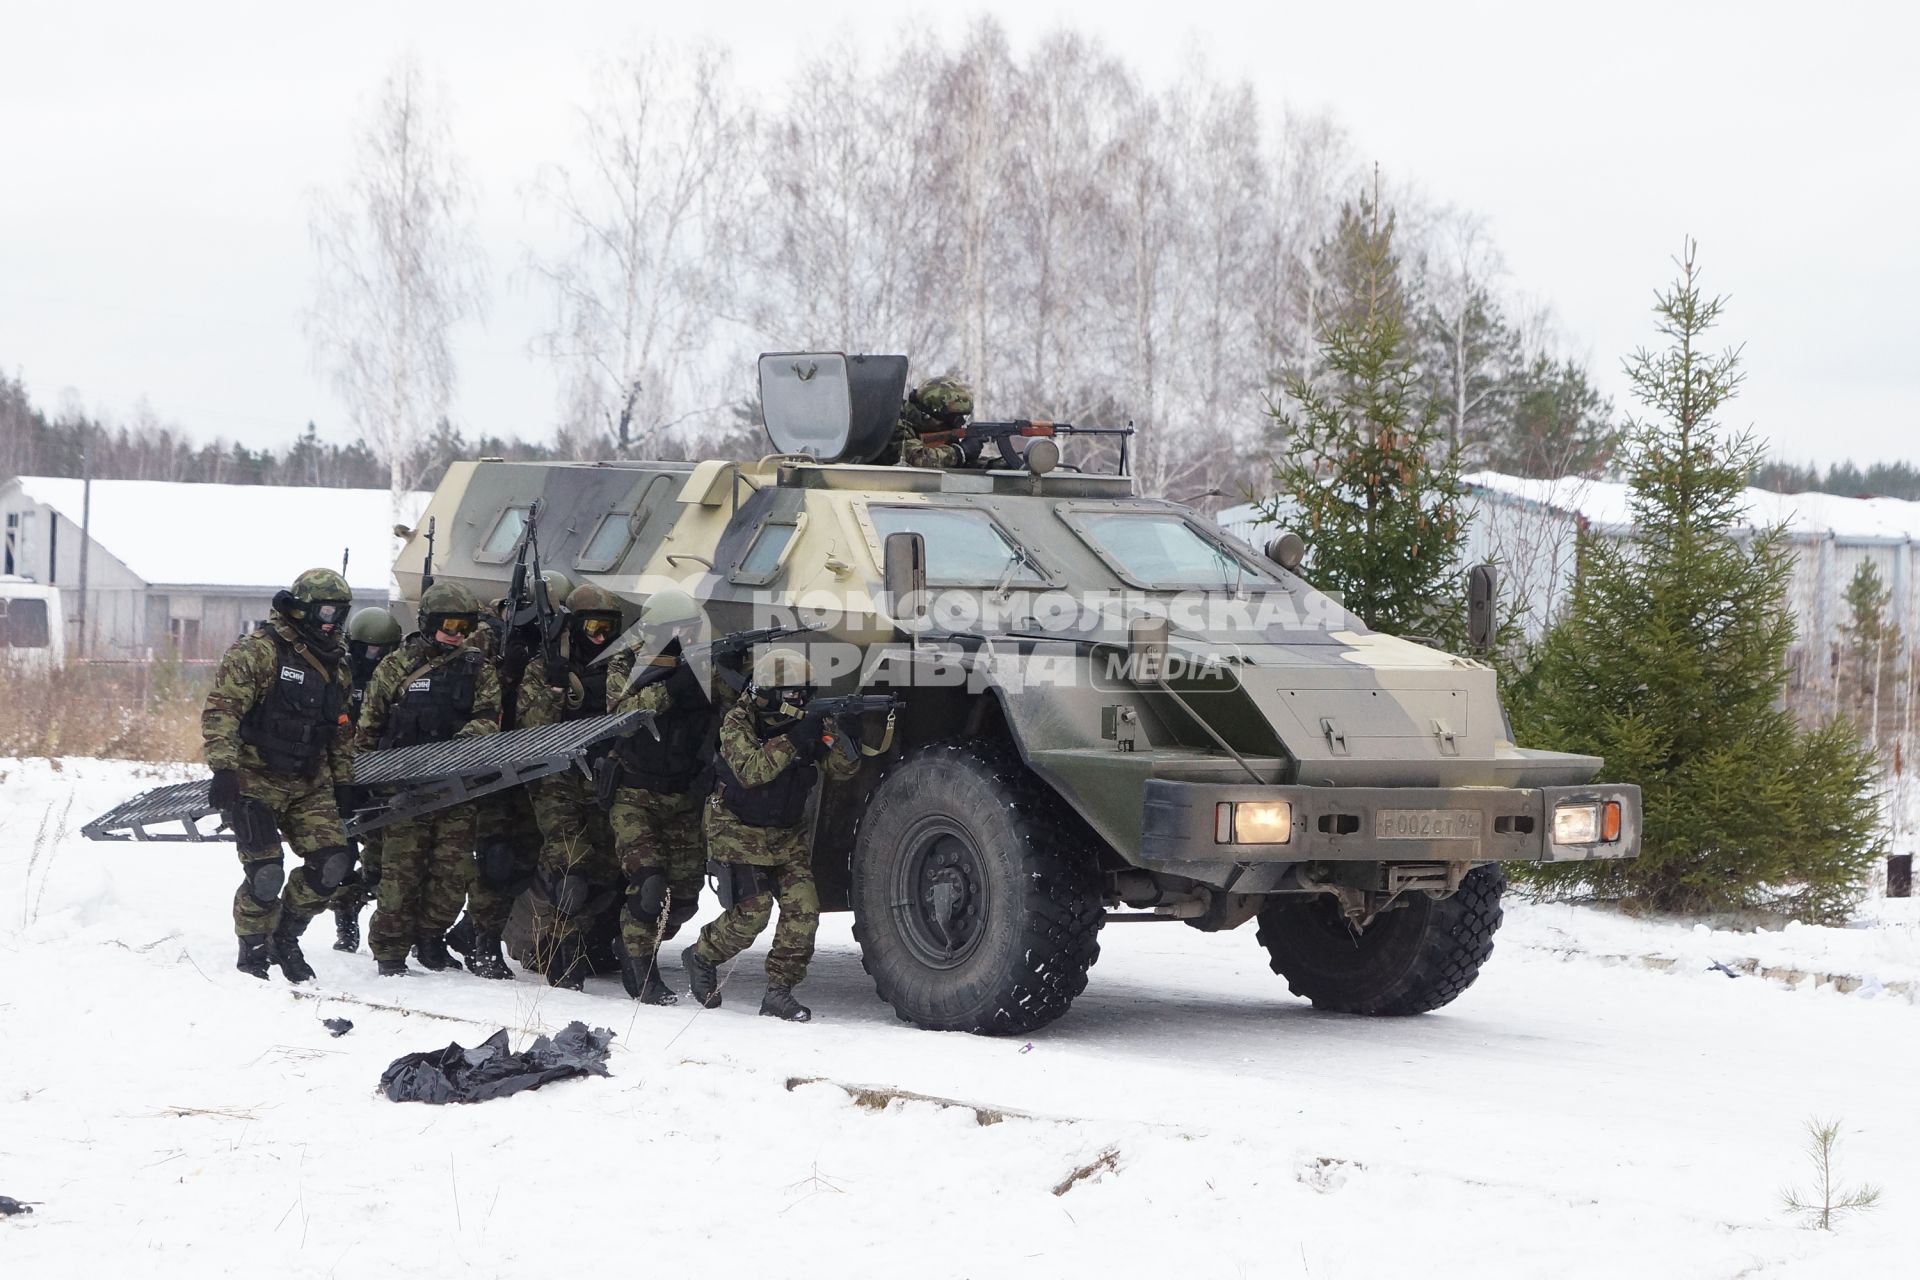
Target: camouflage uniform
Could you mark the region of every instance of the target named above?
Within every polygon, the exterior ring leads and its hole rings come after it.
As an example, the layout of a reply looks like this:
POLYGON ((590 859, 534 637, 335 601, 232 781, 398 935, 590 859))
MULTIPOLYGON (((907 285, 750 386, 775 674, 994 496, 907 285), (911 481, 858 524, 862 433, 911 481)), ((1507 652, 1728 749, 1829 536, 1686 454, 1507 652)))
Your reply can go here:
MULTIPOLYGON (((536 963, 555 984, 573 985, 583 977, 572 959, 585 951, 594 918, 619 901, 622 879, 614 851, 615 841, 606 813, 595 800, 591 784, 575 769, 534 780, 528 787, 542 841, 532 897, 536 963)), ((568 689, 550 686, 538 659, 529 668, 519 692, 516 723, 525 729, 603 713, 604 697, 595 690, 577 706, 568 707, 568 689)), ((562 656, 566 671, 553 673, 563 679, 576 674, 591 686, 603 679, 607 668, 589 669, 562 656)))
MULTIPOLYGON (((709 964, 721 964, 749 947, 766 927, 776 902, 780 913, 765 966, 770 987, 791 988, 804 979, 813 951, 820 905, 811 867, 811 831, 804 820, 785 828, 754 827, 738 819, 717 792, 705 805, 704 828, 709 856, 718 862, 752 870, 737 879, 734 904, 703 929, 692 951, 709 964), (748 894, 739 892, 742 879, 751 881, 748 894)), ((742 695, 722 720, 719 736, 718 755, 747 788, 770 784, 790 768, 812 770, 817 766, 802 760, 791 737, 783 732, 767 737, 758 729, 751 695, 742 695)), ((819 756, 818 769, 832 780, 852 777, 858 764, 831 750, 819 756)))
POLYGON ((242 938, 281 933, 282 917, 294 938, 321 911, 352 864, 333 788, 351 783, 351 731, 346 710, 351 690, 343 653, 316 644, 276 608, 267 626, 238 640, 221 659, 201 717, 205 760, 211 769, 236 771, 243 805, 228 816, 235 830, 243 881, 231 900, 235 934, 242 938), (316 732, 325 739, 312 747, 316 758, 309 773, 270 768, 251 727, 283 683, 310 691, 330 687, 324 718, 338 718, 331 727, 315 719, 316 732), (291 876, 282 876, 282 838, 305 864, 291 876))
MULTIPOLYGON (((385 827, 376 910, 369 928, 369 946, 376 959, 387 964, 402 962, 414 942, 430 937, 437 941, 460 914, 471 880, 477 816, 473 805, 462 805, 385 827)), ((475 683, 466 720, 448 737, 470 737, 498 731, 500 710, 499 680, 481 650, 469 643, 448 649, 417 633, 380 663, 367 690, 358 736, 362 748, 413 744, 388 742, 394 708, 413 692, 430 690, 429 682, 450 677, 455 663, 469 663, 475 683)))
POLYGON ((927 381, 913 391, 902 406, 889 452, 895 455, 899 465, 935 468, 960 468, 969 465, 964 447, 960 443, 928 444, 921 438, 926 434, 952 430, 964 425, 973 408, 971 391, 956 378, 941 376, 927 381))
POLYGON ((641 709, 654 712, 660 725, 671 735, 670 718, 689 718, 690 735, 702 740, 688 751, 686 790, 664 791, 633 785, 618 786, 610 815, 617 857, 628 886, 621 924, 625 955, 651 963, 661 942, 672 937, 697 911, 707 858, 702 827, 701 803, 710 771, 701 765, 711 758, 712 706, 719 686, 706 690, 677 677, 681 662, 676 645, 651 660, 637 684, 633 675, 639 649, 624 649, 610 661, 607 691, 609 710, 641 709))

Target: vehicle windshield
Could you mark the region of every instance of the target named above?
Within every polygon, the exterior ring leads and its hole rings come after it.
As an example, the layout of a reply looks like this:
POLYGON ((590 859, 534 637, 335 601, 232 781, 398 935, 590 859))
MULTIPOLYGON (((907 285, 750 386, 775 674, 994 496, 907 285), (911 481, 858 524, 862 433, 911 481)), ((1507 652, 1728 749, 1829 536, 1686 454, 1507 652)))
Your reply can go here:
POLYGON ((1200 534, 1179 516, 1149 512, 1082 513, 1071 519, 1085 538, 1126 576, 1142 584, 1233 588, 1237 585, 1274 586, 1279 582, 1272 574, 1246 562, 1200 534))
POLYGON ((1003 582, 1036 582, 1042 579, 1030 558, 1006 536, 986 512, 929 506, 897 507, 869 506, 868 515, 884 547, 885 539, 895 532, 918 532, 925 538, 928 582, 993 585, 1003 582))

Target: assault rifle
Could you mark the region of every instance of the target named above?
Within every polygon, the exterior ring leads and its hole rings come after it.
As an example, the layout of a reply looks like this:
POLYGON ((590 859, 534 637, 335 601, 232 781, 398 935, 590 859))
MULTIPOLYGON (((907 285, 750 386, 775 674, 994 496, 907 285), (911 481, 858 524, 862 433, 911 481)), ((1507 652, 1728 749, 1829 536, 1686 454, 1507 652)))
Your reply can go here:
POLYGON ((893 717, 899 700, 891 694, 868 695, 856 694, 810 700, 806 705, 800 723, 803 731, 818 726, 821 741, 826 747, 839 751, 848 761, 857 761, 861 751, 859 742, 837 728, 837 720, 844 716, 856 721, 868 714, 884 711, 889 715, 886 738, 873 754, 883 752, 891 745, 893 717))
POLYGON ((422 594, 434 584, 433 564, 435 557, 436 533, 437 518, 430 517, 425 537, 426 549, 422 570, 421 587, 422 594))
POLYGON ((965 450, 970 462, 988 442, 997 445, 1001 459, 1007 468, 1018 469, 1024 465, 1021 453, 1015 450, 1013 440, 1021 438, 1052 438, 1066 435, 1121 436, 1120 470, 1125 471, 1126 439, 1134 434, 1133 427, 1087 427, 1041 420, 1012 420, 991 422, 971 422, 962 427, 923 433, 919 439, 929 445, 959 444, 973 447, 965 450))
POLYGON ((531 620, 537 624, 540 639, 544 678, 549 686, 556 686, 555 674, 561 671, 560 642, 565 624, 551 599, 541 565, 537 531, 537 521, 540 504, 536 499, 529 507, 523 545, 531 550, 531 579, 526 582, 531 592, 531 620))

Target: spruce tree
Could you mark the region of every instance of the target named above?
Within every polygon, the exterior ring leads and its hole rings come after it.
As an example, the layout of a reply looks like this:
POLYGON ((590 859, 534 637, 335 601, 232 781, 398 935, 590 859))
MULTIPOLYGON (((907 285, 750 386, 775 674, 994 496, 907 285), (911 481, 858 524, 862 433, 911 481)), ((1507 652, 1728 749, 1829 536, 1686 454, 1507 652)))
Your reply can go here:
POLYGON ((1420 388, 1407 316, 1407 302, 1393 245, 1394 216, 1380 208, 1376 181, 1374 192, 1343 208, 1338 227, 1323 252, 1334 289, 1321 332, 1319 369, 1312 381, 1295 372, 1282 385, 1294 411, 1270 407, 1284 444, 1273 480, 1279 498, 1266 504, 1265 519, 1294 527, 1309 544, 1303 574, 1315 587, 1334 594, 1371 628, 1457 642, 1465 626, 1459 567, 1465 535, 1458 452, 1447 448, 1437 425, 1438 412, 1420 388))
POLYGON ((1581 884, 1661 910, 1690 911, 1762 906, 1816 921, 1843 917, 1877 852, 1873 758, 1844 719, 1803 731, 1783 705, 1793 624, 1785 599, 1792 561, 1781 528, 1746 531, 1743 488, 1761 453, 1750 435, 1725 432, 1715 416, 1741 385, 1739 349, 1708 352, 1702 341, 1721 316, 1725 300, 1703 295, 1692 241, 1678 261, 1681 275, 1655 302, 1664 348, 1638 351, 1625 363, 1633 391, 1649 416, 1627 422, 1633 529, 1623 540, 1584 536, 1571 602, 1542 645, 1534 700, 1521 718, 1536 745, 1605 756, 1604 779, 1641 785, 1644 803, 1644 848, 1638 860, 1563 864, 1541 869, 1546 880, 1581 884))

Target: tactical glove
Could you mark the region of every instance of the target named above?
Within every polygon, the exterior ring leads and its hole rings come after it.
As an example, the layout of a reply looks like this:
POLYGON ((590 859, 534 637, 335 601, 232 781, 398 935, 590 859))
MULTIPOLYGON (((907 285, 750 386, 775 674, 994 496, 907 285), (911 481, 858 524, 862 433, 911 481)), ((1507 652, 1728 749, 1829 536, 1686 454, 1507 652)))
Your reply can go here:
POLYGON ((237 808, 241 799, 237 770, 229 769, 217 769, 213 773, 209 791, 210 803, 217 809, 223 812, 231 811, 237 808))
POLYGON ((987 442, 985 436, 970 433, 959 442, 963 465, 970 467, 977 465, 987 442))
POLYGON ((804 721, 787 735, 793 747, 795 758, 802 763, 810 764, 818 760, 825 750, 825 746, 816 727, 812 732, 808 732, 804 721))

